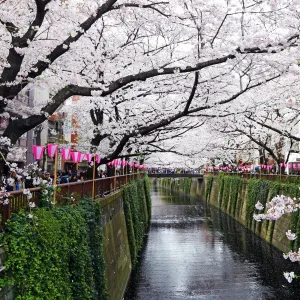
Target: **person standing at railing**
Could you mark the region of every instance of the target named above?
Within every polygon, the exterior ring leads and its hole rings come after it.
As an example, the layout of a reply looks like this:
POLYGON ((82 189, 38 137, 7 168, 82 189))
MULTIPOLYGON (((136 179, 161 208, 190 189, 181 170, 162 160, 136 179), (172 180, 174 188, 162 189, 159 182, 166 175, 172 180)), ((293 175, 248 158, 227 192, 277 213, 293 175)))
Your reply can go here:
POLYGON ((15 185, 16 191, 20 190, 21 182, 21 178, 17 178, 15 182, 15 185))
POLYGON ((65 175, 61 176, 60 180, 60 184, 70 183, 69 182, 69 180, 68 175, 65 175))
POLYGON ((103 170, 100 170, 98 174, 98 178, 104 178, 105 176, 103 170))
POLYGON ((9 192, 14 190, 15 180, 15 179, 11 177, 11 175, 7 178, 6 183, 6 191, 9 192))

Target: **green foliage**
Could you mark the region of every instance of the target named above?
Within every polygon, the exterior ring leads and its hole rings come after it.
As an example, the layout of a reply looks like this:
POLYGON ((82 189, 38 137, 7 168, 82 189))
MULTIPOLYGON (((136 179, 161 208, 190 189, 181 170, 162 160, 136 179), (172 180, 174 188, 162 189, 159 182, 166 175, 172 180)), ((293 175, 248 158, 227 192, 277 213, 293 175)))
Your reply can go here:
POLYGON ((276 196, 280 194, 281 184, 280 182, 276 181, 273 181, 269 182, 269 190, 268 201, 269 201, 276 196))
POLYGON ((104 258, 103 245, 103 240, 101 220, 101 207, 100 202, 95 202, 89 199, 80 202, 81 212, 85 219, 87 226, 87 235, 90 252, 93 271, 94 290, 93 299, 107 299, 108 297, 107 284, 105 274, 106 267, 106 263, 104 258))
POLYGON ((224 173, 219 173, 218 178, 218 189, 219 191, 218 196, 218 200, 219 208, 221 207, 223 198, 224 188, 224 180, 225 176, 224 173))
POLYGON ((286 179, 286 183, 289 184, 298 184, 298 185, 300 184, 300 180, 299 176, 288 176, 286 179))
POLYGON ((233 216, 236 214, 236 210, 238 198, 238 195, 242 186, 243 182, 242 178, 237 176, 233 176, 231 180, 231 189, 230 202, 229 211, 233 216))
POLYGON ((146 217, 149 210, 149 205, 151 205, 150 190, 148 195, 145 187, 145 179, 139 179, 138 181, 132 182, 128 185, 123 187, 124 206, 124 210, 127 229, 131 259, 132 264, 133 268, 136 266, 138 253, 142 248, 144 236, 148 226, 147 218, 146 217), (149 195, 150 202, 148 202, 147 196, 149 195), (145 201, 145 193, 146 195, 146 204, 145 201))
POLYGON ((54 187, 51 185, 43 184, 42 187, 40 195, 39 207, 50 207, 52 206, 54 191, 54 187))
POLYGON ((230 189, 232 177, 230 176, 225 176, 224 178, 224 182, 223 197, 221 201, 222 205, 221 207, 223 207, 226 212, 228 204, 228 203, 230 199, 230 189))
POLYGON ((252 224, 253 219, 253 215, 255 211, 255 205, 259 200, 264 206, 266 203, 268 198, 269 190, 269 186, 270 182, 265 180, 257 179, 250 179, 249 183, 248 184, 248 197, 246 205, 246 225, 250 228, 252 224))
POLYGON ((2 243, 8 257, 5 263, 6 273, 1 283, 2 288, 10 283, 16 285, 17 299, 107 299, 107 293, 105 275, 105 267, 103 255, 102 237, 100 221, 100 207, 95 205, 90 201, 86 200, 76 207, 67 206, 53 209, 41 208, 35 209, 33 213, 29 214, 23 211, 13 215, 7 224, 6 230, 2 237, 2 243))
POLYGON ((189 195, 190 193, 191 188, 192 184, 192 179, 190 178, 179 179, 175 178, 164 178, 159 180, 159 185, 167 189, 169 189, 176 193, 177 192, 182 192, 185 194, 189 195))
POLYGON ((158 179, 159 185, 160 185, 166 188, 170 188, 171 187, 172 179, 173 178, 160 178, 158 179))
POLYGON ((175 192, 175 193, 180 191, 181 183, 182 182, 178 179, 173 178, 171 182, 171 183, 170 187, 171 191, 175 192))
POLYGON ((190 178, 184 178, 184 179, 182 183, 182 189, 183 193, 189 195, 190 193, 191 188, 192 184, 192 179, 190 178))
POLYGON ((209 200, 212 188, 213 180, 214 179, 213 175, 210 175, 205 178, 206 180, 206 186, 205 195, 205 199, 208 203, 209 200))
POLYGON ((147 208, 148 214, 148 221, 150 222, 152 211, 152 204, 150 190, 150 184, 149 177, 146 175, 144 179, 144 185, 146 201, 147 208))
POLYGON ((281 186, 281 190, 282 194, 289 196, 293 198, 295 197, 299 197, 299 184, 292 183, 288 183, 286 184, 282 184, 281 186))
POLYGON ((223 174, 219 174, 218 179, 218 186, 219 190, 218 199, 219 207, 224 209, 227 212, 233 215, 237 214, 236 213, 237 203, 238 199, 238 195, 242 186, 243 180, 243 179, 237 176, 226 176, 223 174))
POLYGON ((133 267, 134 268, 137 262, 137 252, 135 236, 133 222, 131 208, 130 201, 131 203, 131 197, 130 190, 129 186, 124 186, 123 189, 123 201, 125 218, 127 231, 129 246, 131 258, 131 262, 133 267))

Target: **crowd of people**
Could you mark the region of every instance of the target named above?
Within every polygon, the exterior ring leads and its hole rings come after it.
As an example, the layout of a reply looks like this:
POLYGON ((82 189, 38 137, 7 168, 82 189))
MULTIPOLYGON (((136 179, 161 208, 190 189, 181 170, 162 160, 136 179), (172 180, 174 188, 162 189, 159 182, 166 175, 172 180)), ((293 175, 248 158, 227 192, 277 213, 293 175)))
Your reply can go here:
POLYGON ((198 173, 198 170, 189 169, 181 168, 168 168, 154 167, 150 167, 152 168, 148 168, 148 173, 151 174, 189 174, 198 173))
MULTIPOLYGON (((55 177, 48 172, 42 172, 37 176, 34 177, 28 176, 25 177, 17 175, 15 172, 11 172, 6 175, 2 175, 1 180, 1 187, 4 188, 8 192, 16 191, 31 188, 38 187, 42 182, 47 184, 52 185, 55 177)), ((68 172, 63 172, 61 171, 57 173, 57 180, 56 184, 63 184, 73 182, 83 181, 88 180, 88 176, 87 172, 78 172, 74 170, 69 169, 68 172)), ((97 171, 96 178, 102 178, 106 177, 105 171, 101 170, 97 171)))

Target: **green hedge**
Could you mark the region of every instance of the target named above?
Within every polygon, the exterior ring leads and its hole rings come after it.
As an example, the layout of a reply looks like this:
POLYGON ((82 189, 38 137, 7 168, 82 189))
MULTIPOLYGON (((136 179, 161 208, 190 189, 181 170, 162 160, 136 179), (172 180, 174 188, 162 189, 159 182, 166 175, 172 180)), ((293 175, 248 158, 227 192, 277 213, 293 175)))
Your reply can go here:
POLYGON ((7 256, 6 265, 6 273, 1 282, 2 287, 11 284, 15 285, 17 293, 17 299, 107 299, 107 288, 105 276, 105 263, 103 255, 102 235, 100 217, 100 205, 94 203, 90 200, 84 200, 76 207, 68 206, 51 209, 43 208, 37 208, 30 214, 23 212, 12 215, 11 219, 7 222, 5 234, 2 235, 2 243, 7 256))

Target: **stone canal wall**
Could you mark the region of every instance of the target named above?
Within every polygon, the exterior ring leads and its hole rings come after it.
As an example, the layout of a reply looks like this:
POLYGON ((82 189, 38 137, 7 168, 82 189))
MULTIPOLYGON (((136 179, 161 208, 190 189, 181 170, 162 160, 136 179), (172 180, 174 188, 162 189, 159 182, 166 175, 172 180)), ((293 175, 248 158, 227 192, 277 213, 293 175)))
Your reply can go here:
POLYGON ((138 253, 142 246, 144 234, 148 226, 151 214, 151 203, 148 178, 143 180, 141 179, 135 183, 124 187, 122 191, 100 200, 103 215, 102 219, 104 240, 103 246, 104 250, 104 256, 107 266, 106 275, 109 300, 121 300, 126 289, 131 272, 137 260, 138 253), (133 212, 136 214, 134 217, 133 212))
POLYGON ((106 274, 109 299, 122 299, 123 294, 130 276, 131 270, 131 262, 126 225, 123 203, 123 195, 121 190, 119 192, 100 201, 102 208, 103 218, 102 216, 103 232, 103 242, 104 256, 107 266, 106 274))
MULTIPOLYGON (((264 204, 275 196, 282 194, 294 197, 300 197, 299 183, 287 183, 275 182, 257 179, 248 180, 235 176, 222 176, 206 176, 201 181, 193 179, 191 182, 189 193, 192 196, 199 196, 211 205, 218 208, 225 213, 233 218, 259 236, 267 242, 273 245, 281 251, 286 252, 292 249, 297 250, 300 246, 300 219, 298 211, 289 215, 285 215, 276 221, 270 221, 256 222, 253 218, 253 214, 258 212, 255 209, 255 204, 259 201, 264 204), (290 229, 296 233, 299 238, 294 241, 289 241, 286 237, 285 232, 290 229)), ((187 192, 184 188, 185 185, 183 179, 173 179, 168 182, 164 179, 159 182, 168 188, 176 187, 176 191, 187 192)))

